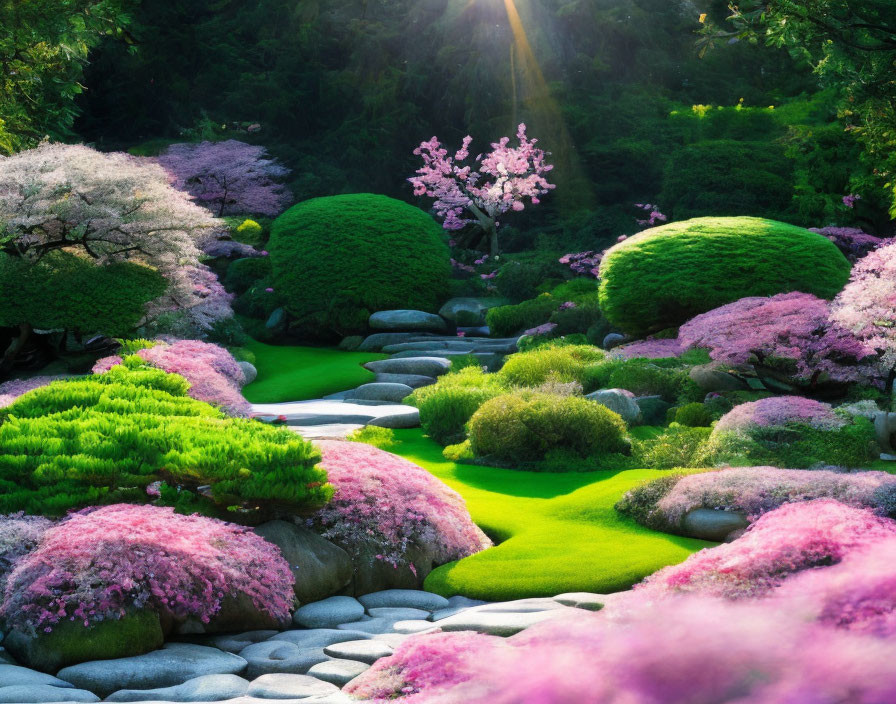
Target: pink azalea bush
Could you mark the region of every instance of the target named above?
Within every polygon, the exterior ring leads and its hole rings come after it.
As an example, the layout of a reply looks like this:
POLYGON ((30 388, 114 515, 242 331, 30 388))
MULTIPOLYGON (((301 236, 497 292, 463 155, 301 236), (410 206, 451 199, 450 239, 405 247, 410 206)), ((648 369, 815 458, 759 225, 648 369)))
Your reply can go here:
POLYGON ((37 516, 27 516, 23 513, 0 516, 0 596, 4 591, 7 578, 20 559, 35 549, 46 532, 54 523, 48 519, 37 516))
POLYGON ((207 517, 176 515, 172 508, 118 504, 96 509, 84 509, 45 533, 37 550, 20 561, 8 579, 0 614, 12 628, 49 632, 62 620, 83 622, 85 626, 102 620, 119 619, 132 610, 151 609, 179 620, 195 617, 206 623, 219 611, 226 597, 247 596, 256 608, 281 622, 287 620, 292 606, 294 576, 277 548, 246 528, 207 517))
POLYGON ((711 359, 729 364, 755 363, 773 366, 783 361, 793 364, 792 374, 797 379, 811 383, 826 379, 841 382, 876 381, 876 369, 869 363, 875 352, 844 327, 831 321, 829 303, 810 294, 792 292, 769 297, 748 297, 697 316, 679 329, 678 342, 682 349, 698 347, 708 349, 711 359))
POLYGON ((329 481, 336 489, 331 501, 314 516, 314 523, 320 527, 324 536, 346 545, 357 545, 371 540, 378 548, 377 558, 396 566, 407 563, 406 552, 412 546, 422 547, 440 564, 463 558, 491 546, 491 542, 472 521, 462 497, 424 469, 404 459, 366 444, 340 441, 321 441, 316 443, 322 452, 321 466, 326 469, 329 481))
POLYGON ((371 668, 346 686, 345 691, 360 700, 414 704, 457 704, 461 702, 499 704, 829 704, 883 704, 896 700, 896 643, 833 629, 804 619, 788 610, 696 597, 680 597, 645 606, 630 614, 589 613, 577 610, 534 626, 508 639, 465 632, 421 635, 402 642, 392 656, 377 661, 371 668))
POLYGON ((27 392, 47 385, 53 381, 64 378, 62 375, 45 375, 32 377, 25 379, 15 379, 0 383, 0 409, 12 404, 18 397, 27 392))
POLYGON ((759 517, 741 537, 730 543, 703 550, 691 556, 685 562, 659 570, 635 588, 653 595, 688 592, 734 599, 763 596, 780 585, 793 573, 840 562, 849 553, 867 549, 882 540, 896 540, 896 522, 876 515, 870 510, 851 507, 831 499, 816 500, 786 504, 759 517))
POLYGON ((820 430, 836 430, 846 425, 847 421, 835 413, 829 404, 798 396, 775 396, 737 405, 719 420, 714 429, 714 433, 727 432, 748 432, 757 427, 768 427, 783 426, 789 423, 805 424, 812 428, 820 430))

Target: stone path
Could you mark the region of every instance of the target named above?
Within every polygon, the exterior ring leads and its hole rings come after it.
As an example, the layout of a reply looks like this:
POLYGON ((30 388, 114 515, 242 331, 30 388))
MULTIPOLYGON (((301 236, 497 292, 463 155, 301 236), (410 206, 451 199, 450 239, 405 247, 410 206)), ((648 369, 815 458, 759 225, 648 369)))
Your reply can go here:
POLYGON ((4 662, 0 648, 0 703, 93 702, 206 702, 236 704, 260 704, 273 701, 283 704, 349 704, 353 701, 340 689, 381 658, 389 656, 400 643, 420 633, 467 630, 507 637, 576 608, 599 610, 606 597, 593 594, 565 594, 554 597, 489 603, 458 596, 447 599, 429 592, 410 590, 386 590, 356 598, 340 596, 301 606, 293 616, 293 629, 285 631, 256 631, 238 634, 196 636, 167 644, 160 650, 136 657, 84 663, 64 668, 55 677, 4 662))

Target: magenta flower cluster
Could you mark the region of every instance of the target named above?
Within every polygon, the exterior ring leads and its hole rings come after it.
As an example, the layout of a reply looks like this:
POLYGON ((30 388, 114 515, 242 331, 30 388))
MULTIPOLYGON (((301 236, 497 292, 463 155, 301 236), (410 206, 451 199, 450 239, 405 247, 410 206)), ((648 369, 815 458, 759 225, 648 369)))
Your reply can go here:
POLYGON ((461 147, 452 157, 435 136, 422 144, 412 152, 423 159, 423 165, 409 181, 414 186, 414 195, 434 198, 433 210, 442 218, 445 230, 457 230, 472 222, 495 218, 509 211, 523 211, 527 199, 533 204, 539 203, 539 198, 555 187, 546 180, 545 175, 554 168, 545 162, 545 152, 536 146, 537 140, 527 138, 525 124, 520 124, 517 131, 518 147, 510 147, 510 138, 504 137, 491 145, 492 151, 485 155, 480 154, 474 160, 475 166, 470 164, 463 165, 470 155, 469 148, 473 137, 465 137, 461 147), (465 212, 474 216, 475 220, 463 217, 465 212))
POLYGON ((134 610, 150 609, 179 621, 193 616, 206 623, 219 611, 227 597, 246 596, 256 608, 283 622, 288 618, 292 605, 294 576, 277 548, 246 528, 205 517, 177 515, 172 508, 120 504, 78 512, 46 532, 37 549, 20 561, 9 577, 0 614, 12 628, 48 632, 60 621, 78 621, 87 626, 100 620, 119 619, 134 610))
POLYGON ((658 205, 646 203, 639 203, 634 205, 635 207, 647 213, 646 219, 638 219, 637 221, 638 225, 646 227, 653 227, 660 223, 667 222, 667 216, 660 211, 658 205))
POLYGON ((599 266, 604 253, 590 250, 576 253, 569 253, 559 258, 559 263, 566 265, 575 273, 584 275, 588 275, 599 278, 599 266))
POLYGON ((798 396, 774 396, 738 405, 722 417, 715 426, 714 432, 741 432, 748 433, 756 427, 784 426, 791 423, 802 424, 821 430, 836 430, 848 424, 846 420, 834 413, 833 409, 829 404, 798 396))
POLYGON ((35 549, 46 532, 54 523, 48 519, 37 516, 27 516, 23 513, 0 516, 0 599, 4 591, 7 578, 20 559, 35 549))
POLYGON ((472 521, 462 497, 424 469, 404 459, 366 444, 337 441, 318 442, 323 458, 321 463, 336 491, 332 499, 312 520, 322 529, 322 534, 346 546, 358 546, 372 543, 378 551, 377 558, 395 566, 408 564, 406 553, 410 547, 420 547, 433 556, 439 564, 463 558, 489 547, 492 543, 472 521))
POLYGON ((857 194, 848 194, 842 198, 842 203, 848 208, 853 209, 858 201, 861 200, 862 196, 857 194))

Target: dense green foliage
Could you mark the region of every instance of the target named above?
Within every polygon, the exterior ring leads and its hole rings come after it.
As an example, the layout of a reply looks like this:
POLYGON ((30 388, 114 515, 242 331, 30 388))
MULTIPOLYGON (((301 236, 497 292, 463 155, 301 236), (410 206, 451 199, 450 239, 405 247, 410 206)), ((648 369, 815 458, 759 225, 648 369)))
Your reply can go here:
POLYGON ((446 293, 449 273, 448 250, 442 239, 440 228, 431 217, 419 209, 383 196, 368 194, 355 194, 313 199, 294 206, 274 222, 269 245, 274 285, 307 335, 347 334, 365 330, 368 316, 375 311, 399 308, 435 310, 446 293))
POLYGON ((224 281, 225 286, 229 291, 241 294, 247 291, 257 282, 271 275, 271 265, 269 257, 251 257, 238 259, 229 264, 224 281))
POLYGON ((475 457, 510 462, 531 462, 541 460, 551 451, 558 450, 582 457, 623 452, 629 449, 626 437, 626 426, 619 415, 599 404, 581 397, 528 392, 501 395, 484 403, 471 418, 469 424, 470 445, 475 457))
POLYGON ((497 376, 510 385, 524 387, 536 387, 550 381, 563 383, 576 382, 584 387, 588 386, 589 371, 604 359, 605 355, 600 349, 587 345, 564 345, 550 344, 530 351, 518 353, 509 357, 497 376))
POLYGON ((485 316, 487 324, 494 335, 503 337, 515 335, 527 329, 535 327, 547 321, 559 306, 560 302, 548 294, 542 294, 535 298, 515 304, 495 307, 490 309, 485 316))
POLYGON ((36 264, 0 253, 0 326, 17 326, 26 323, 41 329, 67 329, 87 333, 104 333, 110 335, 127 335, 135 329, 145 313, 145 304, 163 294, 167 287, 165 279, 154 269, 127 262, 114 263, 100 267, 85 259, 63 252, 52 252, 36 264))
POLYGON ((685 367, 664 366, 654 361, 636 358, 628 360, 611 359, 601 365, 591 368, 589 372, 589 388, 620 388, 631 392, 637 396, 660 396, 669 403, 686 403, 700 400, 705 395, 690 378, 685 367))
POLYGON ((650 229, 615 246, 605 256, 601 265, 600 304, 606 318, 615 325, 631 333, 644 333, 678 325, 698 314, 747 296, 766 296, 793 291, 811 293, 823 298, 832 298, 845 285, 851 266, 834 244, 825 238, 798 227, 759 218, 738 217, 734 218, 700 218, 650 229))
POLYGON ((71 508, 119 502, 144 502, 150 500, 146 487, 160 481, 162 499, 186 510, 214 510, 250 521, 282 512, 304 512, 323 504, 333 495, 324 471, 315 466, 320 456, 313 446, 293 433, 250 420, 228 418, 212 406, 187 397, 188 384, 182 377, 153 369, 116 366, 108 373, 77 380, 56 382, 25 394, 0 413, 0 513, 23 511, 59 517, 71 508))

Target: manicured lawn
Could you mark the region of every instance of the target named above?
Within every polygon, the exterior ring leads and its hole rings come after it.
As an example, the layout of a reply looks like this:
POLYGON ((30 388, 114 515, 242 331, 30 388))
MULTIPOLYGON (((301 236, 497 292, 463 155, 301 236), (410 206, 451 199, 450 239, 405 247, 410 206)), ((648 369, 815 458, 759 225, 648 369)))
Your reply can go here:
POLYGON ((627 489, 664 473, 658 470, 638 470, 559 474, 532 473, 458 464, 444 460, 440 447, 417 430, 398 430, 395 437, 402 442, 390 450, 424 467, 464 495, 473 518, 492 538, 503 542, 496 547, 434 571, 426 581, 426 589, 445 595, 462 594, 470 597, 494 600, 553 595, 569 591, 611 592, 625 589, 664 566, 684 560, 689 554, 714 543, 679 537, 649 530, 618 514, 612 506, 627 489))
POLYGON ((255 365, 258 371, 258 379, 243 389, 244 398, 253 403, 275 403, 319 398, 332 393, 349 389, 374 380, 374 374, 360 366, 366 362, 385 358, 381 354, 349 352, 328 348, 289 346, 273 346, 254 341, 245 346, 256 355, 255 365))

